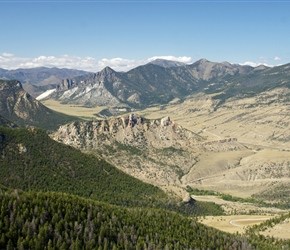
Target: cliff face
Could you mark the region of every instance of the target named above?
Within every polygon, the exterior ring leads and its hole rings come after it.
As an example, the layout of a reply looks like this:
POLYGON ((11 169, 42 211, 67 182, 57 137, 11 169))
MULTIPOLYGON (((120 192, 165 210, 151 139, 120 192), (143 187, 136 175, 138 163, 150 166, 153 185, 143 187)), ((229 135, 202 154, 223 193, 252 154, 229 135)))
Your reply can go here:
POLYGON ((57 140, 80 148, 86 150, 90 148, 96 149, 104 144, 108 145, 117 142, 127 146, 135 147, 139 149, 161 148, 170 147, 177 147, 177 148, 192 144, 199 140, 202 140, 202 138, 187 130, 183 130, 183 128, 174 122, 168 117, 157 120, 148 120, 135 114, 132 114, 107 120, 100 120, 89 122, 81 122, 68 124, 60 127, 53 137, 57 140))
POLYGON ((84 151, 95 152, 125 172, 145 181, 159 186, 170 185, 185 185, 182 180, 195 166, 199 159, 199 155, 211 151, 217 152, 230 150, 245 149, 235 140, 228 140, 209 143, 204 143, 204 138, 182 127, 168 117, 165 117, 161 119, 149 120, 135 114, 132 114, 106 120, 99 120, 88 122, 76 122, 61 126, 57 132, 51 135, 54 140, 76 147, 84 151))
POLYGON ((76 119, 76 118, 61 114, 51 110, 46 107, 34 98, 23 89, 22 85, 19 81, 15 80, 0 80, 0 113, 3 118, 22 126, 35 126, 47 129, 54 129, 60 125, 76 119))
POLYGON ((18 81, 8 81, 0 80, 0 110, 2 115, 8 118, 15 118, 21 120, 25 120, 32 121, 36 118, 35 115, 39 109, 41 104, 32 97, 26 92, 24 91, 20 82, 18 81))

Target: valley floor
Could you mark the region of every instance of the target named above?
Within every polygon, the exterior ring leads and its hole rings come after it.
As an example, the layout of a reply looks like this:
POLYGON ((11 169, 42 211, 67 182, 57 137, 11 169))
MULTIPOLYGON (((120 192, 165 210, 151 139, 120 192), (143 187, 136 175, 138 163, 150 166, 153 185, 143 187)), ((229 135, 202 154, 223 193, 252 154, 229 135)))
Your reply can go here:
MULTIPOLYGON (((210 152, 199 157, 199 161, 195 166, 195 173, 181 177, 179 184, 163 186, 164 190, 183 195, 182 189, 189 185, 193 188, 212 190, 246 198, 256 194, 260 195, 260 199, 271 200, 272 196, 277 202, 285 196, 289 198, 290 168, 290 132, 288 127, 290 123, 289 106, 285 103, 269 105, 260 101, 259 97, 237 100, 233 100, 214 110, 216 103, 209 97, 202 95, 196 95, 181 103, 177 101, 168 105, 149 108, 138 112, 138 114, 149 119, 157 119, 168 116, 183 127, 203 137, 208 141, 215 141, 230 138, 234 138, 245 147, 245 150, 229 151, 214 153, 210 152), (280 198, 274 197, 279 191, 280 198)), ((193 196, 196 200, 213 202, 221 205, 228 215, 215 217, 210 216, 199 219, 204 224, 231 233, 243 233, 246 227, 254 225, 284 213, 286 211, 274 208, 262 208, 246 203, 225 201, 213 196, 193 196)), ((46 102, 46 105, 51 108, 69 114, 87 116, 93 118, 101 109, 87 109, 85 114, 83 108, 63 106, 59 104, 46 102)), ((290 220, 286 220, 262 232, 266 236, 272 236, 283 239, 290 239, 290 220)), ((262 97, 271 101, 271 96, 262 97)), ((147 180, 143 175, 143 180, 147 180)))
MULTIPOLYGON (((201 217, 199 221, 205 225, 213 227, 226 232, 233 233, 237 233, 237 232, 241 234, 245 233, 246 228, 255 225, 259 224, 265 221, 278 216, 282 214, 285 214, 285 210, 274 208, 259 207, 249 203, 237 202, 226 201, 215 196, 192 196, 195 200, 200 201, 213 202, 222 206, 225 211, 228 215, 224 216, 209 216, 201 217)), ((290 239, 290 220, 286 218, 286 220, 278 224, 268 228, 264 231, 260 232, 262 235, 282 239, 290 239)))

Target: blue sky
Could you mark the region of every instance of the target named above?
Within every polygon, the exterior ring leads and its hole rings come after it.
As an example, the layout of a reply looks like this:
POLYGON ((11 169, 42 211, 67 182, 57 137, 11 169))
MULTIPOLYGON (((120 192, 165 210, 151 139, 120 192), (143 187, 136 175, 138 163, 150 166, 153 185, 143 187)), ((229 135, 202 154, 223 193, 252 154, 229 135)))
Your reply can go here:
POLYGON ((191 63, 203 58, 217 62, 227 61, 231 63, 235 63, 256 65, 260 64, 275 65, 290 63, 290 1, 152 1, 61 1, 57 0, 51 1, 0 1, 1 20, 0 45, 0 68, 9 69, 23 67, 50 66, 84 69, 91 71, 98 71, 107 65, 116 70, 127 70, 141 64, 144 64, 158 57, 191 63))

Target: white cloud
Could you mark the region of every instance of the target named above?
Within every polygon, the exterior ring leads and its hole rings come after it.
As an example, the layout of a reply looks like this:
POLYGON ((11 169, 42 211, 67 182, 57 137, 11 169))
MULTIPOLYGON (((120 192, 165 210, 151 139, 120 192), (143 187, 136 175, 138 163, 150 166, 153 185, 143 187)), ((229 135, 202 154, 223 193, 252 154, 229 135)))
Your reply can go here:
POLYGON ((263 65, 269 67, 273 67, 273 65, 270 65, 266 63, 260 62, 254 62, 249 61, 242 63, 238 63, 243 66, 244 65, 246 65, 254 67, 259 67, 257 66, 263 65))
POLYGON ((152 57, 148 59, 150 63, 152 61, 153 61, 157 59, 161 59, 175 61, 182 62, 188 64, 188 63, 192 63, 192 58, 190 57, 183 56, 183 57, 167 56, 156 56, 152 57))
POLYGON ((114 58, 110 59, 104 58, 98 61, 98 65, 102 68, 108 66, 118 71, 127 71, 142 64, 144 64, 144 61, 140 60, 135 60, 119 58, 114 58))
POLYGON ((282 60, 280 57, 276 56, 274 59, 275 61, 279 61, 282 60))
POLYGON ((140 65, 148 63, 158 58, 162 59, 171 60, 187 63, 191 63, 191 57, 183 56, 184 57, 166 56, 155 56, 147 59, 141 60, 126 59, 117 57, 109 59, 105 58, 98 60, 92 57, 83 57, 67 55, 63 55, 59 57, 53 56, 41 56, 34 58, 25 58, 17 57, 12 54, 8 53, 2 53, 2 56, 0 56, 0 68, 9 69, 25 68, 42 67, 50 67, 67 68, 83 70, 94 72, 101 71, 104 67, 108 66, 112 68, 117 71, 127 71, 140 65))
POLYGON ((1 54, 3 57, 12 57, 15 55, 10 53, 5 52, 1 54))

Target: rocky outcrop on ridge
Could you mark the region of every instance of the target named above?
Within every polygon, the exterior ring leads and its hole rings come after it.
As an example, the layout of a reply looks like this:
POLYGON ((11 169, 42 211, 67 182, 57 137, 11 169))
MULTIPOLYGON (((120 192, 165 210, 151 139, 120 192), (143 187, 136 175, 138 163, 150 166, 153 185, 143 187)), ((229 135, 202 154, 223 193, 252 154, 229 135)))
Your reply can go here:
POLYGON ((49 109, 29 94, 23 89, 22 85, 19 81, 15 80, 0 80, 0 112, 2 117, 18 125, 23 126, 33 126, 40 127, 46 129, 55 129, 60 125, 77 119, 77 118, 58 113, 49 109))
POLYGON ((75 122, 61 126, 56 133, 50 136, 55 140, 82 150, 96 153, 104 158, 125 172, 138 178, 150 183, 161 186, 168 185, 185 185, 182 180, 195 166, 198 163, 200 154, 207 152, 214 152, 243 149, 243 146, 239 144, 236 140, 227 140, 219 142, 214 142, 206 144, 204 138, 184 128, 167 117, 160 119, 149 120, 136 114, 131 114, 105 120, 98 120, 86 122, 75 122))

